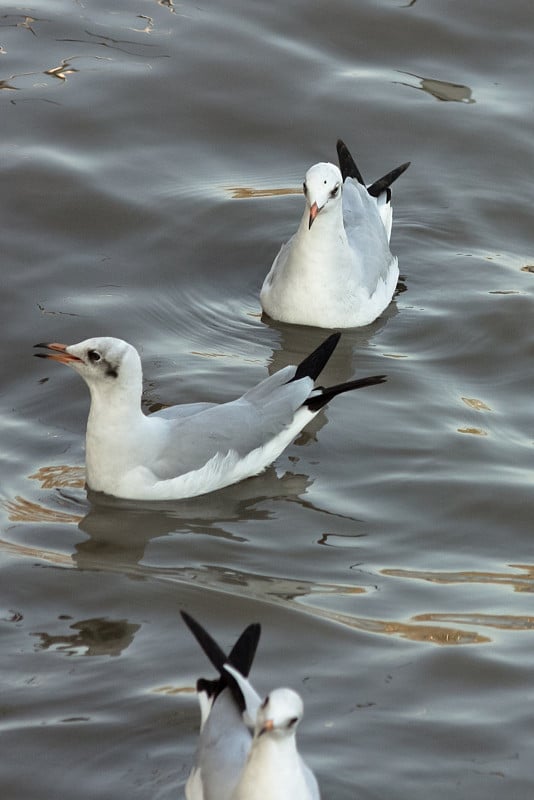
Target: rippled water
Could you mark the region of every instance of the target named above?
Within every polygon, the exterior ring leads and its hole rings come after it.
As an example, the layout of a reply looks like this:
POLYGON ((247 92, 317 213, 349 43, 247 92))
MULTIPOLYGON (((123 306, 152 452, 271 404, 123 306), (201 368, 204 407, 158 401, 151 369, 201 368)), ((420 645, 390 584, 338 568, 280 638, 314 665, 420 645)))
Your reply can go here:
POLYGON ((198 711, 191 687, 208 664, 178 617, 186 607, 228 647, 248 621, 260 620, 264 629, 252 678, 261 692, 287 682, 302 693, 306 709, 300 742, 327 799, 532 798, 533 460, 532 384, 534 260, 530 203, 534 132, 532 2, 394 0, 202 3, 49 1, 3 7, 0 16, 1 202, 3 351, 1 495, 2 755, 0 785, 5 800, 181 798, 196 742, 198 711), (312 162, 334 158, 336 138, 344 137, 369 181, 408 159, 413 164, 397 184, 393 241, 405 287, 382 318, 367 328, 345 333, 323 380, 387 372, 387 384, 337 399, 263 476, 195 501, 148 507, 88 497, 83 488, 83 432, 88 406, 87 389, 71 371, 31 358, 34 341, 72 342, 93 335, 116 335, 131 341, 143 353, 146 410, 167 402, 228 399, 314 348, 325 332, 273 323, 260 315, 258 289, 280 245, 294 231, 302 210, 301 179, 312 162))

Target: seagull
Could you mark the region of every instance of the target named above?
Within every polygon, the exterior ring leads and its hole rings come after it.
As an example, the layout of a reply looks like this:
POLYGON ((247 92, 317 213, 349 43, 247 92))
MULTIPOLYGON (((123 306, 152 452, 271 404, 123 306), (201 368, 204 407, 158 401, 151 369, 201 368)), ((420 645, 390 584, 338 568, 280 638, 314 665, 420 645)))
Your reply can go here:
POLYGON ((303 714, 302 698, 290 688, 278 688, 271 691, 263 701, 247 679, 257 647, 261 630, 259 624, 249 625, 239 638, 228 657, 200 624, 183 610, 182 617, 208 657, 219 673, 219 678, 211 681, 201 678, 196 682, 201 712, 201 728, 194 766, 186 784, 186 800, 319 800, 320 796, 317 780, 298 752, 296 744, 295 733, 303 714))
POLYGON ((211 492, 262 472, 274 461, 327 402, 340 393, 385 382, 385 375, 371 376, 328 387, 314 387, 314 382, 332 354, 341 334, 337 333, 329 337, 298 366, 288 366, 268 377, 237 399, 226 403, 199 403, 175 405, 147 416, 141 410, 142 368, 138 351, 125 341, 111 337, 91 338, 70 346, 59 343, 41 343, 36 346, 53 352, 34 354, 42 358, 48 358, 73 368, 88 384, 91 400, 86 433, 86 479, 89 489, 124 499, 139 500, 168 500, 193 497, 211 492))
POLYGON ((298 230, 281 248, 262 286, 260 300, 264 312, 274 320, 323 328, 349 328, 367 325, 374 321, 390 303, 398 281, 398 259, 392 255, 389 246, 392 223, 391 192, 390 185, 408 168, 410 161, 401 165, 367 187, 345 143, 338 139, 337 146, 339 168, 333 164, 320 162, 311 167, 306 174, 303 186, 306 205, 298 230))

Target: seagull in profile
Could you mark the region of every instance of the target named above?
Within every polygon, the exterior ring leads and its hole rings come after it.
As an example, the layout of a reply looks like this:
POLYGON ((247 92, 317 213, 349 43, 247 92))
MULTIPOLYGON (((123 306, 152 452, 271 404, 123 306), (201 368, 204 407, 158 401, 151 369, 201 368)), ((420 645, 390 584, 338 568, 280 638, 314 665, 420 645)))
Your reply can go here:
POLYGON ((408 168, 410 161, 401 165, 367 187, 344 141, 337 140, 338 165, 320 162, 311 167, 306 174, 303 187, 306 204, 299 227, 291 239, 282 246, 262 286, 260 300, 264 312, 273 319, 284 322, 326 328, 348 328, 368 325, 380 315, 391 301, 399 277, 398 260, 389 249, 392 223, 391 184, 408 168))
POLYGON ((216 680, 198 679, 197 686, 201 715, 200 735, 194 765, 185 788, 186 800, 319 800, 320 794, 316 778, 297 750, 295 733, 303 714, 303 704, 299 695, 290 688, 275 688, 262 700, 248 680, 248 676, 260 637, 260 627, 257 623, 247 627, 227 656, 202 626, 183 610, 181 616, 220 675, 216 680))
POLYGON ((237 399, 226 403, 199 403, 175 405, 146 416, 141 409, 142 367, 138 351, 125 341, 111 337, 92 338, 70 346, 59 343, 41 343, 35 346, 51 352, 35 354, 68 365, 83 378, 89 387, 91 402, 86 431, 86 481, 90 489, 120 498, 136 500, 167 500, 189 498, 216 490, 262 472, 274 461, 327 402, 340 393, 384 382, 385 376, 371 376, 328 387, 314 387, 314 382, 332 354, 341 334, 337 333, 330 336, 298 366, 288 366, 268 377, 237 399))

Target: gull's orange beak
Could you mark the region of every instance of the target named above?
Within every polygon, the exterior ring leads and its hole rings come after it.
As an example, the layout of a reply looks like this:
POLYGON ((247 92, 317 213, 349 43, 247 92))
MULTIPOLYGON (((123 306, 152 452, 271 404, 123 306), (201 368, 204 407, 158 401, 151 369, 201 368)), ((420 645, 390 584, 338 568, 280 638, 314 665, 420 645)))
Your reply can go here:
POLYGON ((274 723, 272 719, 267 719, 269 720, 266 720, 262 728, 262 732, 268 732, 273 730, 274 728, 274 723))
POLYGON ((50 350, 57 351, 57 354, 45 353, 39 353, 33 354, 37 357, 51 359, 68 365, 74 362, 82 362, 79 358, 66 352, 67 345, 59 343, 39 343, 33 346, 38 347, 45 348, 50 350))
POLYGON ((316 202, 314 202, 310 209, 309 220, 309 229, 311 229, 311 227, 320 210, 318 207, 316 202))

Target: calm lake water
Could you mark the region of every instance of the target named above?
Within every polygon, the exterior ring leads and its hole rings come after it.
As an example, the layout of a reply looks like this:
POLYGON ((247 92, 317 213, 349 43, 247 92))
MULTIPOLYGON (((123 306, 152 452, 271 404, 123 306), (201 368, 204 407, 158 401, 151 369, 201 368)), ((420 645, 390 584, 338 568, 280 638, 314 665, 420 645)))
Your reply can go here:
POLYGON ((175 2, 171 0, 30 0, 29 6, 2 4, 0 31, 2 321, 0 623, 2 676, 0 790, 1 800, 168 800, 181 797, 194 752, 199 716, 192 686, 210 667, 178 615, 185 607, 228 648, 247 623, 260 620, 264 629, 252 677, 260 693, 288 684, 303 694, 306 712, 300 731, 300 748, 317 774, 324 800, 484 800, 501 797, 532 800, 532 656, 534 644, 533 444, 534 256, 531 209, 534 124, 532 0, 383 0, 175 2), (265 474, 205 498, 149 508, 86 496, 83 470, 88 391, 78 375, 32 356, 33 343, 110 335, 126 338, 141 351, 145 373, 144 406, 232 398, 275 369, 299 359, 324 339, 326 332, 277 324, 261 317, 258 291, 280 245, 295 230, 302 211, 301 180, 312 162, 334 159, 336 138, 344 138, 369 181, 409 159, 412 166, 396 185, 392 249, 398 255, 404 290, 381 318, 367 328, 346 332, 323 380, 330 383, 358 375, 388 373, 387 384, 336 399, 265 474))

